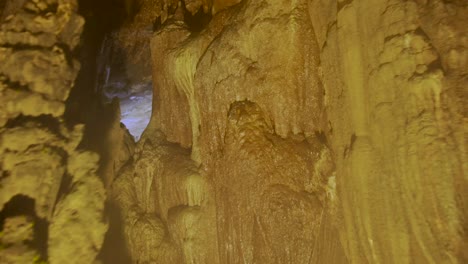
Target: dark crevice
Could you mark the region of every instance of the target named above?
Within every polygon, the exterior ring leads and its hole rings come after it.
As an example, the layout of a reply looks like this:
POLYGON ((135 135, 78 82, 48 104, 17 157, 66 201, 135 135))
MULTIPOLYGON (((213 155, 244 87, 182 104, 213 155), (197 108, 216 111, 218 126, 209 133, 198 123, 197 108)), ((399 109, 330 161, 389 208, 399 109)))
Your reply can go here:
POLYGON ((337 27, 337 22, 336 20, 332 22, 333 23, 328 24, 324 42, 322 45, 321 50, 323 51, 326 47, 328 45, 328 41, 329 35, 332 29, 337 27))
POLYGON ((71 191, 72 187, 72 182, 73 178, 71 174, 65 173, 63 176, 57 195, 56 202, 54 206, 56 206, 57 202, 61 200, 71 191))
POLYGON ((7 178, 11 176, 11 172, 10 171, 2 170, 2 168, 0 165, 0 172, 1 170, 0 177, 0 181, 7 178))
POLYGON ((415 35, 423 36, 426 41, 430 42, 430 38, 429 37, 424 30, 420 27, 419 27, 415 29, 414 32, 415 35))
POLYGON ((427 72, 434 72, 438 70, 442 70, 443 71, 442 63, 439 56, 438 58, 427 65, 427 72))
POLYGON ((316 137, 319 141, 321 143, 324 145, 328 146, 328 142, 326 134, 322 131, 315 131, 315 135, 316 137))
POLYGON ((73 54, 73 53, 69 46, 63 43, 56 43, 57 47, 61 49, 64 55, 67 62, 67 65, 71 68, 73 68, 74 60, 73 58, 75 57, 73 54))
POLYGON ((355 134, 352 134, 350 140, 350 144, 347 146, 345 148, 343 153, 343 157, 346 158, 350 153, 350 152, 352 149, 357 137, 356 136, 355 134))
POLYGON ((56 14, 58 10, 58 3, 52 3, 48 5, 45 9, 41 10, 40 9, 33 1, 29 1, 30 4, 33 4, 38 11, 33 10, 28 8, 29 7, 23 7, 23 11, 26 13, 46 17, 50 14, 56 14))
POLYGON ((35 217, 34 220, 34 239, 32 244, 34 248, 38 249, 39 252, 42 260, 47 260, 48 258, 48 253, 47 255, 48 249, 48 242, 47 244, 48 238, 48 229, 49 223, 44 219, 40 219, 42 218, 35 217))
POLYGON ((124 264, 131 263, 131 259, 123 238, 123 224, 121 220, 122 219, 120 210, 118 206, 111 202, 107 202, 105 212, 106 210, 106 218, 111 220, 109 223, 109 229, 105 236, 103 245, 97 257, 97 259, 102 261, 104 263, 120 264, 124 264))
POLYGON ((53 14, 57 13, 58 9, 58 3, 52 3, 48 5, 46 9, 40 11, 42 12, 38 13, 43 16, 47 16, 49 13, 53 13, 53 14))
MULTIPOLYGON (((78 0, 79 14, 85 18, 86 22, 85 27, 85 31, 87 27, 88 31, 99 32, 109 32, 113 30, 122 26, 124 22, 128 15, 125 6, 125 0, 78 0)), ((102 35, 96 37, 102 37, 102 35)))
POLYGON ((341 11, 344 7, 351 4, 354 0, 344 0, 346 1, 338 2, 337 9, 337 13, 341 11))
MULTIPOLYGON (((9 48, 13 49, 13 52, 17 52, 26 51, 30 52, 33 51, 37 51, 42 52, 40 51, 48 52, 53 51, 53 47, 42 46, 38 45, 31 45, 23 43, 13 44, 8 44, 2 44, 2 48, 9 48)), ((73 67, 73 59, 74 55, 70 49, 69 46, 63 43, 57 43, 56 42, 55 47, 60 49, 63 53, 67 62, 68 67, 73 67)))
POLYGON ((6 129, 18 127, 38 127, 45 128, 50 131, 57 136, 63 137, 61 132, 60 121, 56 118, 50 115, 29 116, 19 115, 17 118, 9 119, 4 127, 6 129))
POLYGON ((212 16, 211 12, 205 13, 204 14, 203 8, 200 8, 193 16, 185 7, 185 3, 181 4, 184 8, 184 21, 190 31, 195 33, 200 32, 208 25, 212 18, 212 16))
MULTIPOLYGON (((13 52, 24 51, 35 51, 33 50, 42 51, 50 51, 51 47, 36 45, 32 45, 23 43, 19 43, 15 44, 6 43, 1 45, 2 48, 8 48, 13 49, 13 52)), ((28 31, 24 31, 22 32, 14 32, 17 33, 32 33, 28 31)), ((38 35, 37 33, 36 36, 38 35)))
POLYGON ((6 5, 6 0, 0 0, 0 18, 2 17, 3 11, 6 5))
POLYGON ((354 146, 354 144, 357 138, 356 134, 352 134, 351 137, 349 146, 349 150, 352 150, 354 146))
POLYGON ((8 76, 2 75, 0 73, 0 81, 1 81, 10 89, 18 91, 30 92, 28 85, 21 84, 20 82, 15 81, 11 81, 8 76))
POLYGON ((410 80, 424 76, 429 73, 433 73, 440 70, 441 71, 445 74, 445 71, 443 67, 439 56, 438 55, 437 59, 426 65, 426 69, 424 72, 420 73, 415 72, 409 79, 410 80))
POLYGON ((403 35, 399 34, 391 34, 393 35, 389 35, 384 38, 384 43, 386 43, 397 37, 401 37, 403 35))
POLYGON ((11 217, 24 215, 31 216, 35 216, 35 202, 32 198, 22 195, 17 195, 12 198, 4 205, 3 209, 0 213, 0 225, 2 229, 6 218, 11 217))
POLYGON ((31 145, 30 148, 32 148, 36 146, 41 146, 42 149, 42 146, 52 150, 54 153, 59 154, 59 155, 61 158, 61 163, 64 164, 65 164, 66 160, 65 160, 68 155, 68 154, 65 149, 62 148, 62 147, 49 144, 40 144, 36 145, 31 145))
POLYGON ((160 18, 160 16, 156 18, 156 19, 153 23, 152 28, 153 32, 155 32, 162 28, 161 16, 160 18))

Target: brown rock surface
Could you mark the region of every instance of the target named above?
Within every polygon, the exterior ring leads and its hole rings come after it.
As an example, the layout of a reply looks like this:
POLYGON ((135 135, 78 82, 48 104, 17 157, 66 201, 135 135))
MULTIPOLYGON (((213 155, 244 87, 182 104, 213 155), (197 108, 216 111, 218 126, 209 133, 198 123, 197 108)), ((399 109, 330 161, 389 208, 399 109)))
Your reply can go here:
POLYGON ((343 222, 340 229, 342 243, 346 250, 348 260, 353 263, 466 263, 467 228, 466 215, 467 194, 466 167, 466 112, 462 105, 466 105, 466 77, 460 67, 466 69, 466 30, 468 7, 463 1, 355 1, 336 3, 325 1, 314 1, 310 9, 311 15, 321 49, 320 56, 325 90, 327 111, 331 126, 330 141, 335 154, 337 188, 343 222))
POLYGON ((74 51, 79 45, 84 21, 77 13, 77 0, 0 0, 0 97, 5 103, 0 105, 0 263, 94 263, 107 231, 104 202, 107 198, 112 227, 108 249, 111 255, 118 241, 134 263, 190 263, 205 264, 254 263, 383 263, 468 263, 468 186, 466 149, 468 64, 468 4, 463 0, 243 0, 128 0, 115 2, 128 17, 95 31, 103 35, 87 48, 100 58, 86 64, 94 75, 83 82, 91 87, 79 95, 73 107, 80 110, 87 97, 113 96, 131 87, 134 91, 153 82, 152 120, 136 144, 123 125, 118 99, 103 107, 96 98, 89 98, 93 105, 80 114, 96 114, 86 119, 87 126, 69 124, 64 115, 67 100, 80 68, 74 51), (101 156, 78 147, 85 133, 84 145, 100 152, 101 156))
MULTIPOLYGON (((148 198, 142 199, 135 195, 125 195, 140 205, 151 204, 147 200, 153 201, 158 205, 151 209, 167 224, 169 233, 183 252, 185 263, 308 263, 314 259, 320 259, 318 251, 327 250, 315 245, 319 231, 336 233, 334 226, 321 222, 324 216, 333 213, 326 205, 332 204, 333 189, 327 197, 327 184, 333 168, 330 152, 320 135, 324 124, 323 92, 317 69, 318 50, 307 11, 307 1, 283 2, 252 1, 221 13, 213 18, 207 29, 193 36, 181 22, 171 23, 155 34, 152 40, 153 75, 154 87, 153 118, 140 143, 143 150, 136 160, 134 167, 120 177, 133 172, 135 184, 120 182, 119 188, 130 188, 130 193, 137 193, 141 182, 146 182, 148 190, 157 189, 148 198), (160 149, 167 149, 167 142, 153 140, 162 136, 191 149, 191 157, 195 162, 179 161, 177 152, 171 151, 156 155, 160 149), (289 37, 277 42, 269 41, 285 35, 289 37), (148 180, 141 180, 139 175, 146 173, 148 180), (141 142, 154 142, 152 148, 141 142)), ((337 236, 327 244, 338 247, 336 260, 344 259, 337 236)), ((132 248, 133 253, 141 256, 143 248, 132 248)), ((122 205, 123 211, 134 210, 122 205)), ((122 192, 114 188, 114 193, 118 194, 122 192)), ((190 160, 187 152, 184 160, 190 160)))
MULTIPOLYGON (((151 40, 154 90, 153 117, 142 140, 154 138, 158 130, 163 132, 167 140, 189 149, 203 181, 202 188, 209 202, 199 207, 204 213, 184 207, 173 210, 170 206, 183 205, 184 184, 168 170, 154 164, 172 164, 171 160, 154 154, 154 149, 138 158, 144 161, 159 172, 153 176, 151 188, 167 188, 168 194, 155 193, 151 199, 163 206, 153 210, 167 225, 170 236, 177 239, 181 233, 204 234, 205 241, 217 241, 217 252, 205 251, 213 256, 216 263, 466 263, 467 227, 466 216, 467 190, 465 145, 466 119, 463 106, 466 99, 466 29, 467 5, 462 1, 247 1, 217 14, 202 32, 193 35, 182 22, 167 23, 151 40), (203 232, 203 222, 192 220, 209 216, 215 211, 216 237, 203 232)), ((203 246, 178 243, 186 258, 213 245, 208 243, 203 246)), ((180 162, 179 170, 193 166, 180 162)), ((167 143, 158 142, 153 148, 159 148, 167 143)), ((133 173, 145 171, 136 166, 133 173)), ((175 158, 177 154, 168 152, 167 156, 175 158)), ((200 3, 189 1, 195 7, 200 3)))
POLYGON ((164 140, 164 135, 156 131, 151 138, 144 138, 138 143, 134 161, 123 168, 122 173, 113 186, 113 197, 122 210, 125 238, 134 261, 154 263, 217 263, 214 222, 214 213, 209 205, 213 198, 212 198, 204 180, 191 159, 188 151, 164 140))

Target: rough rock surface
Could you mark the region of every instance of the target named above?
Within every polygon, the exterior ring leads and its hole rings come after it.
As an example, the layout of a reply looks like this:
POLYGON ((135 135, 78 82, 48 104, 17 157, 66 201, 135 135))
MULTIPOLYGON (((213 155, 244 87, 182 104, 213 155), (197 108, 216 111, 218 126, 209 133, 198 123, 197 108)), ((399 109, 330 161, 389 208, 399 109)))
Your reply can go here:
POLYGON ((466 1, 349 1, 335 3, 328 1, 313 1, 310 10, 311 16, 321 50, 320 55, 328 118, 331 125, 330 137, 336 166, 336 181, 340 203, 339 211, 343 221, 340 227, 341 240, 350 263, 465 263, 468 259, 466 254, 467 238, 467 192, 466 121, 467 51, 468 6, 466 1))
MULTIPOLYGON (((193 34, 181 20, 169 20, 151 39, 154 96, 152 119, 139 144, 140 153, 120 177, 113 191, 124 212, 126 236, 134 261, 156 259, 158 254, 175 254, 187 263, 467 263, 467 224, 466 129, 467 41, 468 7, 465 1, 372 1, 327 1, 323 0, 273 1, 246 1, 215 14, 205 30, 193 34), (135 243, 171 244, 170 250, 164 247, 137 247, 135 243), (142 233, 145 227, 155 241, 131 234, 142 233)), ((197 1, 185 1, 185 5, 202 6, 197 1)))
POLYGON ((38 260, 40 255, 37 251, 29 247, 28 245, 33 239, 33 235, 34 233, 32 220, 25 216, 16 216, 5 219, 2 232, 0 236, 0 241, 1 245, 9 245, 2 249, 2 253, 0 255, 0 262, 10 264, 17 263, 32 263, 38 260))
POLYGON ((165 140, 164 135, 159 132, 153 132, 151 138, 143 138, 137 146, 134 162, 126 165, 122 170, 120 177, 115 182, 112 190, 114 199, 121 208, 124 227, 125 238, 134 262, 146 263, 216 263, 216 241, 209 238, 215 238, 214 219, 215 215, 208 204, 213 200, 202 176, 198 174, 197 169, 187 150, 165 140), (169 227, 166 223, 170 223, 169 227))
MULTIPOLYGON (((336 234, 336 228, 328 223, 334 189, 326 187, 333 173, 331 153, 322 135, 324 124, 323 90, 318 75, 318 49, 308 15, 306 1, 288 2, 249 1, 213 17, 207 29, 193 36, 181 21, 171 22, 154 35, 151 44, 152 51, 154 96, 152 121, 140 140, 141 154, 136 156, 133 165, 122 174, 113 190, 123 210, 128 244, 133 245, 142 238, 132 241, 131 233, 140 226, 135 226, 135 216, 151 212, 164 223, 153 237, 165 230, 179 249, 186 263, 312 263, 320 258, 320 252, 328 250, 317 241, 321 232, 336 234), (283 42, 269 42, 287 34, 283 42), (144 193, 148 197, 139 197, 137 193, 144 193), (155 204, 154 208, 143 206, 155 204), (179 158, 182 150, 184 159, 179 158), (180 144, 170 144, 166 140, 180 144), (287 47, 288 53, 282 52, 287 47)), ((339 261, 345 258, 339 241, 337 237, 326 242, 329 247, 335 246, 338 250, 328 254, 339 261)), ((130 246, 134 258, 156 252, 148 248, 130 246)))
POLYGON ((187 0, 183 1, 177 0, 130 0, 126 1, 127 13, 136 12, 134 23, 135 25, 152 23, 155 19, 159 18, 162 23, 174 16, 178 8, 181 8, 185 10, 187 14, 196 15, 194 14, 200 13, 215 14, 220 11, 241 2, 241 0, 187 0))
POLYGON ((73 0, 27 0, 23 1, 4 1, 0 7, 0 96, 2 103, 0 107, 0 205, 3 220, 0 256, 0 263, 38 263, 43 260, 52 263, 91 263, 96 256, 102 243, 107 227, 103 220, 103 211, 105 196, 103 184, 95 172, 98 165, 98 156, 91 152, 76 150, 83 133, 83 125, 76 125, 71 128, 65 123, 62 117, 65 107, 65 103, 80 66, 72 52, 79 42, 84 21, 77 13, 77 3, 73 0), (19 200, 32 200, 33 205, 29 211, 14 212, 25 207, 20 203, 14 204, 19 200), (29 241, 39 236, 39 232, 48 234, 39 246, 29 241), (30 228, 42 222, 46 224, 36 228, 30 228), (13 207, 13 211, 7 208, 13 207))
MULTIPOLYGON (((107 227, 104 215, 104 202, 108 193, 110 209, 116 206, 115 233, 106 237, 121 239, 134 263, 236 263, 357 263, 468 263, 468 186, 466 149, 468 64, 468 5, 466 0, 151 0, 126 0, 118 3, 124 5, 129 19, 104 37, 99 60, 88 63, 101 78, 83 83, 98 83, 82 94, 109 93, 111 98, 130 84, 136 90, 152 82, 153 96, 151 121, 136 145, 120 121, 122 114, 117 99, 91 118, 95 124, 85 127, 96 139, 86 138, 101 155, 78 148, 85 129, 84 125, 70 125, 64 119, 65 103, 79 71, 75 50, 79 43, 84 21, 77 13, 77 2, 73 0, 0 0, 0 100, 0 169, 0 263, 94 263, 102 244, 107 227)), ((83 114, 93 113, 95 105, 83 114)))

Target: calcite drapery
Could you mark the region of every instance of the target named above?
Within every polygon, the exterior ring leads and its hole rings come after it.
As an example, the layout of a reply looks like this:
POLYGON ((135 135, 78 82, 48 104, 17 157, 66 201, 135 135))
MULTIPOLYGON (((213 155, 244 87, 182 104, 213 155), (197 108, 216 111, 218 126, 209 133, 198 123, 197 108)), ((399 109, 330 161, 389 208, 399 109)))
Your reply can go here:
POLYGON ((336 175, 338 196, 341 201, 339 211, 343 218, 340 234, 350 263, 463 263, 467 261, 466 248, 467 236, 466 207, 467 201, 466 160, 466 114, 462 107, 466 102, 466 80, 467 45, 466 30, 468 7, 463 1, 436 1, 350 1, 343 2, 313 1, 310 10, 311 16, 321 50, 320 54, 329 120, 333 129, 330 142, 335 153, 336 175))
MULTIPOLYGON (((216 212, 216 235, 208 238, 218 244, 212 263, 459 263, 465 262, 467 182, 463 172, 466 166, 465 137, 466 118, 462 107, 466 98, 466 30, 467 5, 461 1, 291 1, 247 1, 217 14, 202 33, 193 34, 180 22, 170 22, 154 35, 151 41, 154 89, 153 117, 145 137, 151 138, 157 129, 163 132, 167 140, 191 149, 191 156, 211 197, 204 210, 216 212)), ((201 260, 208 251, 186 242, 183 246, 185 262, 189 264, 195 251, 201 260)), ((164 180, 164 186, 179 186, 178 181, 162 172, 152 184, 164 180)), ((152 197, 158 203, 177 205, 177 198, 167 194, 152 197)), ((157 213, 164 218, 172 209, 165 205, 157 213)), ((177 220, 168 218, 167 227, 184 225, 177 220)), ((202 227, 191 224, 184 233, 196 232, 202 227)), ((169 234, 178 234, 180 229, 168 229, 169 234)), ((169 162, 158 157, 159 162, 169 162)), ((198 213, 189 219, 197 219, 198 213)))
MULTIPOLYGON (((339 261, 345 260, 337 235, 321 247, 317 239, 331 233, 336 235, 336 228, 330 223, 335 193, 332 183, 333 161, 323 133, 326 129, 323 92, 318 73, 318 49, 307 11, 307 1, 247 1, 215 16, 206 29, 195 36, 181 22, 173 21, 154 34, 151 43, 154 88, 153 117, 139 144, 143 151, 121 177, 114 191, 126 215, 123 219, 133 219, 143 211, 142 205, 147 204, 137 194, 153 190, 148 199, 160 205, 150 211, 165 223, 165 229, 180 249, 185 263, 308 263, 322 260, 324 255, 339 261), (166 140, 190 149, 190 157, 186 154, 185 159, 194 161, 173 163, 179 157, 173 150, 182 148, 175 145, 161 157, 160 149, 168 149, 166 140), (130 184, 131 179, 138 179, 138 183, 130 184), (275 42, 270 39, 282 39, 275 42), (171 172, 177 168, 178 173, 171 172)), ((136 260, 148 254, 147 248, 131 248, 136 260)), ((136 227, 131 220, 125 227, 129 235, 136 227)), ((128 244, 133 244, 131 237, 127 236, 128 244)), ((161 252, 165 249, 158 248, 152 253, 161 252)))

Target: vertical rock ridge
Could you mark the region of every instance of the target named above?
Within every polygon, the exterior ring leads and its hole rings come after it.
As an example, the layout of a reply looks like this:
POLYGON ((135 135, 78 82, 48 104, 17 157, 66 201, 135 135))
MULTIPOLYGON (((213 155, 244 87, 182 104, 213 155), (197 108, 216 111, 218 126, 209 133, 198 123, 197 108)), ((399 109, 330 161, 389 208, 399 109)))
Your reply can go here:
POLYGON ((82 138, 84 126, 80 124, 71 126, 64 121, 65 103, 74 84, 80 65, 73 52, 79 43, 84 21, 77 13, 77 2, 72 0, 11 1, 4 1, 0 13, 0 97, 3 103, 0 107, 0 205, 2 211, 2 230, 9 234, 15 228, 34 226, 25 237, 18 236, 11 241, 8 237, 0 236, 0 263, 37 263, 41 262, 56 263, 90 263, 94 261, 102 245, 107 226, 103 221, 105 194, 103 185, 96 172, 99 158, 97 154, 77 148, 82 138), (19 203, 17 208, 11 209, 6 205, 18 198, 21 201, 31 201, 33 207, 21 213, 23 204, 19 203), (40 245, 35 244, 28 236, 41 237, 40 245))

